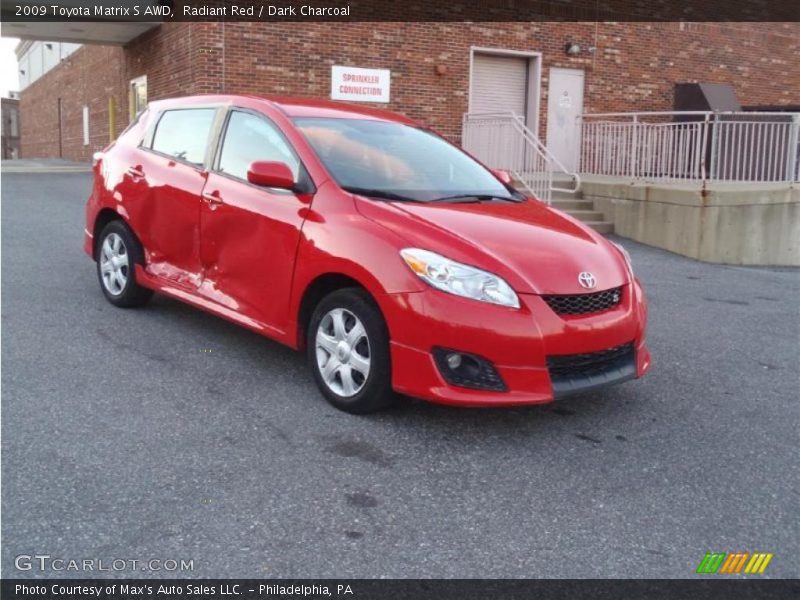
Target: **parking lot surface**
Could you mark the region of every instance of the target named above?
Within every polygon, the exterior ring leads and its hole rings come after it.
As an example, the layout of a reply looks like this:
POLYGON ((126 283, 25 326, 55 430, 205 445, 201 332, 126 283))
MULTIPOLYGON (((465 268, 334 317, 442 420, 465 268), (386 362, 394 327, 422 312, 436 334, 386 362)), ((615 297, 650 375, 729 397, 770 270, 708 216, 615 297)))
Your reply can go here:
MULTIPOLYGON (((329 407, 315 387, 301 355, 232 324, 158 295, 145 309, 119 310, 103 300, 92 263, 82 252, 83 208, 92 177, 88 173, 13 173, 2 177, 2 564, 4 577, 98 575, 102 573, 17 571, 16 556, 43 554, 66 559, 193 559, 193 570, 168 575, 204 577, 692 577, 705 552, 774 552, 765 577, 800 577, 800 485, 799 454, 800 271, 788 269, 746 268, 705 264, 624 240, 650 300, 649 342, 655 364, 647 378, 593 394, 538 407, 495 410, 465 410, 409 401, 389 412, 365 417, 349 416, 329 407)), ((164 572, 124 571, 116 576, 164 576, 164 572)))

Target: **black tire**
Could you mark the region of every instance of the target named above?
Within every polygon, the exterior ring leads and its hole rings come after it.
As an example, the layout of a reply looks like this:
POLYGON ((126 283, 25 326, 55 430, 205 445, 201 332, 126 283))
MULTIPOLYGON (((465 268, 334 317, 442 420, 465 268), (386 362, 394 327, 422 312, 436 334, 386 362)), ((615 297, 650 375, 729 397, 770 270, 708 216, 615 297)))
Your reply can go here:
MULTIPOLYGON (((369 295, 362 288, 345 288, 333 292, 322 299, 316 307, 310 320, 307 332, 307 352, 308 360, 314 379, 322 393, 333 406, 343 411, 354 414, 365 414, 385 409, 396 403, 398 397, 391 388, 391 366, 388 331, 381 312, 369 295), (317 349, 317 333, 324 318, 336 309, 343 309, 346 321, 350 317, 351 324, 355 324, 354 316, 363 325, 366 335, 367 345, 363 340, 358 344, 359 354, 364 355, 364 349, 368 350, 369 366, 368 375, 356 383, 361 386, 354 395, 343 395, 333 390, 324 379, 318 357, 318 352, 323 352, 322 356, 330 358, 330 353, 317 349)), ((348 369, 353 379, 360 374, 353 365, 352 370, 348 369)), ((341 383, 341 371, 337 376, 341 383)))
POLYGON ((153 291, 138 284, 136 280, 134 264, 144 264, 144 253, 140 243, 124 222, 120 220, 115 220, 108 223, 101 232, 96 243, 95 259, 98 278, 102 292, 110 303, 121 308, 139 307, 147 303, 153 295, 153 291), (117 239, 121 240, 124 252, 127 257, 127 266, 121 266, 120 271, 125 277, 125 284, 112 292, 108 287, 102 272, 103 266, 104 244, 107 239, 117 239))

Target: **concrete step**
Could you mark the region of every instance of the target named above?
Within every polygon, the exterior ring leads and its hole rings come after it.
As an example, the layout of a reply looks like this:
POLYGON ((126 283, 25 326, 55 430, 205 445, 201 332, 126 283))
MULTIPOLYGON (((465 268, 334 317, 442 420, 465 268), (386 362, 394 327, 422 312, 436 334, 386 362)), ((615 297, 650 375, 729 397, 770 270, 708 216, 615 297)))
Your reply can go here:
POLYGON ((599 233, 604 234, 611 234, 614 232, 614 228, 613 223, 606 221, 585 221, 584 224, 593 228, 599 233))
POLYGON ((604 221, 604 216, 601 212, 593 210, 568 210, 567 213, 571 216, 581 221, 586 223, 591 222, 600 222, 604 221))
POLYGON ((573 193, 557 191, 553 191, 551 195, 551 199, 553 200, 557 199, 562 200, 578 200, 583 199, 583 192, 579 190, 579 191, 573 193))
POLYGON ((594 204, 591 200, 573 199, 552 198, 551 203, 553 207, 563 211, 580 210, 593 210, 594 204))
MULTIPOLYGON (((598 211, 594 210, 594 201, 583 199, 583 193, 579 191, 574 193, 555 191, 551 195, 551 205, 552 207, 563 211, 586 224, 602 234, 612 234, 614 229, 613 223, 605 220, 604 214, 598 211)), ((520 185, 518 181, 514 181, 519 190, 524 190, 524 186, 520 185)))
MULTIPOLYGON (((551 194, 551 201, 556 200, 579 200, 583 198, 583 191, 571 192, 553 191, 551 194)), ((512 186, 513 186, 525 194, 526 187, 523 182, 512 175, 512 186)), ((558 182, 554 182, 555 185, 569 188, 574 184, 565 181, 559 184, 558 182)))

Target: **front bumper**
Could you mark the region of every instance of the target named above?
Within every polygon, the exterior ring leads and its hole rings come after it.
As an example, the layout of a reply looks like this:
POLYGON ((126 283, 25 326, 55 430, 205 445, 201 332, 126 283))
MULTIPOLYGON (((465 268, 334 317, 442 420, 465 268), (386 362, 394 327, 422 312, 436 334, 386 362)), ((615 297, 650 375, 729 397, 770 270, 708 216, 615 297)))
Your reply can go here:
POLYGON ((613 309, 592 315, 566 316, 556 314, 538 295, 520 294, 521 308, 517 310, 472 301, 433 290, 384 296, 380 302, 390 330, 393 387, 398 392, 439 403, 466 406, 506 406, 547 403, 562 395, 588 391, 644 375, 650 367, 650 353, 645 344, 647 308, 640 284, 637 280, 623 288, 622 302, 613 309), (478 390, 447 384, 436 365, 432 352, 434 347, 444 347, 482 357, 491 362, 506 384, 506 391, 478 390), (556 377, 555 390, 547 359, 587 353, 596 353, 629 344, 631 348, 630 362, 618 364, 619 370, 566 382, 556 377))
POLYGON ((84 229, 84 236, 83 249, 85 253, 89 256, 94 259, 93 242, 93 236, 88 229, 84 229))

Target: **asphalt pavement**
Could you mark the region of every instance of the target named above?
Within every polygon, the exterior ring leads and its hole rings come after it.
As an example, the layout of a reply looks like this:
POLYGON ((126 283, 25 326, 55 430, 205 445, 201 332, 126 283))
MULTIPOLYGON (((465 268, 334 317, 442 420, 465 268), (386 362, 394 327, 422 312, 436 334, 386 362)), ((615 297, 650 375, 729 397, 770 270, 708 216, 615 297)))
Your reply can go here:
MULTIPOLYGON (((158 295, 145 309, 117 310, 103 299, 91 260, 83 254, 84 203, 92 181, 87 173, 5 173, 2 178, 2 568, 3 577, 86 576, 93 573, 15 568, 16 556, 38 554, 62 559, 193 560, 193 570, 168 575, 202 577, 692 577, 705 552, 773 552, 765 577, 800 577, 800 392, 800 270, 708 265, 624 240, 650 299, 649 341, 655 366, 645 379, 546 406, 496 410, 464 410, 411 401, 388 412, 361 418, 337 412, 317 392, 302 355, 224 321, 158 295)), ((144 577, 166 574, 138 570, 93 574, 144 577)))

